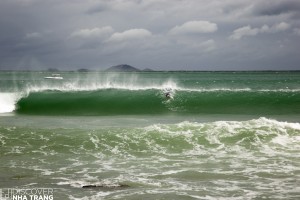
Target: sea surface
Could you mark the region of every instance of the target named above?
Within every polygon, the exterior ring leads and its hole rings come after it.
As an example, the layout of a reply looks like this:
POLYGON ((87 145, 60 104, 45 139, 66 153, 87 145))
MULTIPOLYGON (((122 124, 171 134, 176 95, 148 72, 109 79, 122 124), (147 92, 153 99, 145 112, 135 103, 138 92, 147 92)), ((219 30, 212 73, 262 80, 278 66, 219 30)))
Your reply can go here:
POLYGON ((0 76, 0 191, 6 188, 53 188, 53 199, 87 200, 102 199, 148 199, 187 200, 200 199, 300 199, 300 72, 148 72, 126 73, 90 72, 85 73, 73 72, 59 72, 62 79, 44 79, 53 75, 49 72, 9 72, 1 71, 0 76))

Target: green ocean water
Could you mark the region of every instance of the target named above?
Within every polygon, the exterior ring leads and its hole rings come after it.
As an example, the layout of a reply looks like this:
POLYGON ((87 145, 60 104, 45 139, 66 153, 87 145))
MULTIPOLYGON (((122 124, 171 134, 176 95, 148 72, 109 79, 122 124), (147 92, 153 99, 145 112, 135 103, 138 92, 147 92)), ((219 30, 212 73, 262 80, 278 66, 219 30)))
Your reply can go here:
POLYGON ((52 188, 54 192, 54 199, 300 199, 300 72, 159 72, 115 73, 93 72, 86 73, 68 72, 60 72, 61 79, 44 79, 52 74, 48 72, 0 72, 0 188, 52 188), (81 188, 87 185, 99 186, 90 188, 81 188))

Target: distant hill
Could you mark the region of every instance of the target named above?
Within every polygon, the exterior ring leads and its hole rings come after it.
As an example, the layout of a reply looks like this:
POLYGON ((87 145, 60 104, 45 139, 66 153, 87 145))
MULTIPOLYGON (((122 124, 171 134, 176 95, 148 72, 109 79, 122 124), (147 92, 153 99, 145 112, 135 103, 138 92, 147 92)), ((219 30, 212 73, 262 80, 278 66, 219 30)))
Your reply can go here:
POLYGON ((150 72, 155 71, 149 68, 146 68, 142 70, 145 72, 150 72))
POLYGON ((77 70, 79 72, 89 72, 91 70, 82 68, 77 70))
POLYGON ((56 68, 48 68, 47 71, 50 72, 57 72, 60 71, 56 68))
POLYGON ((105 71, 110 72, 136 72, 140 71, 140 70, 136 68, 126 64, 122 64, 122 65, 113 66, 105 70, 105 71))

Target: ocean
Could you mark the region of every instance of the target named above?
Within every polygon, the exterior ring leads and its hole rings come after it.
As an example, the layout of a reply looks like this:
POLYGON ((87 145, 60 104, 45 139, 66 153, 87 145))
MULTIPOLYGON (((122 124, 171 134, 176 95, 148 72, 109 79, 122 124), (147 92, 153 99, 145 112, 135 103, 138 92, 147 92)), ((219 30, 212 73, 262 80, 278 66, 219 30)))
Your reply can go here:
MULTIPOLYGON (((53 192, 52 199, 90 200, 97 199, 178 199, 182 200, 201 199, 300 199, 300 72, 147 72, 125 73, 99 72, 59 72, 62 79, 44 79, 51 76, 51 72, 21 72, 1 71, 0 76, 0 195, 9 189, 51 188, 53 192)), ((39 196, 39 200, 46 197, 39 196)))

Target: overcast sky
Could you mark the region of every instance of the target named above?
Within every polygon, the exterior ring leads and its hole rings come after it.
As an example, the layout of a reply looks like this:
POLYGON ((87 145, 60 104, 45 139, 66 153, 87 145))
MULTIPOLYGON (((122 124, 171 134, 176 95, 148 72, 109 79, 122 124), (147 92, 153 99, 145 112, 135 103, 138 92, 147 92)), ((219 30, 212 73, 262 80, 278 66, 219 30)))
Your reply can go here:
POLYGON ((0 69, 37 69, 58 68, 63 70, 84 68, 93 69, 104 69, 116 64, 128 64, 140 68, 150 68, 158 70, 286 70, 300 70, 300 0, 148 0, 0 0, 0 69))

